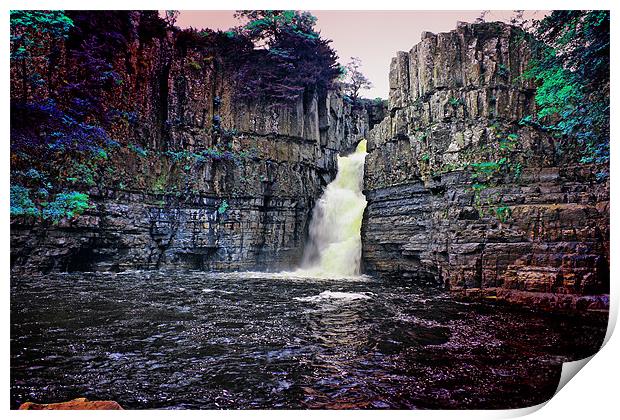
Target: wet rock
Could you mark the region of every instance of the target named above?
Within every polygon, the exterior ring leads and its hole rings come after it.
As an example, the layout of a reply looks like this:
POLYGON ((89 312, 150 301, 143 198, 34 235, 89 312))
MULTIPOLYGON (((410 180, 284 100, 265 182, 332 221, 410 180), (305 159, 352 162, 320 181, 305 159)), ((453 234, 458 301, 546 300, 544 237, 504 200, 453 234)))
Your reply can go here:
POLYGON ((116 401, 90 401, 86 398, 77 398, 70 401, 58 403, 43 404, 28 402, 22 404, 19 408, 19 410, 124 410, 116 401))

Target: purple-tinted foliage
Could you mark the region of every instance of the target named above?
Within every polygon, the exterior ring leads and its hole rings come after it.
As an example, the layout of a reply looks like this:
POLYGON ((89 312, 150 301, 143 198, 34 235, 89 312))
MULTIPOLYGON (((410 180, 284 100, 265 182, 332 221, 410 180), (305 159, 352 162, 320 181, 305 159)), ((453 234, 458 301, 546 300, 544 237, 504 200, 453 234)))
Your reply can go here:
POLYGON ((207 30, 200 32, 193 29, 181 31, 176 38, 176 45, 182 54, 187 54, 188 49, 198 49, 205 57, 212 57, 210 64, 215 71, 232 74, 236 96, 240 100, 261 102, 267 105, 275 105, 297 101, 307 90, 323 92, 332 87, 332 83, 340 74, 335 51, 329 45, 331 41, 322 38, 309 27, 302 31, 297 27, 284 25, 271 33, 268 49, 254 48, 253 37, 260 38, 255 31, 245 31, 241 30, 225 32, 207 30))
POLYGON ((37 152, 32 148, 39 148, 43 146, 52 151, 77 152, 97 151, 110 139, 105 129, 97 125, 93 125, 76 119, 76 114, 72 115, 62 110, 54 100, 49 99, 44 101, 35 103, 13 103, 11 108, 12 136, 11 146, 12 150, 29 149, 24 151, 37 152))

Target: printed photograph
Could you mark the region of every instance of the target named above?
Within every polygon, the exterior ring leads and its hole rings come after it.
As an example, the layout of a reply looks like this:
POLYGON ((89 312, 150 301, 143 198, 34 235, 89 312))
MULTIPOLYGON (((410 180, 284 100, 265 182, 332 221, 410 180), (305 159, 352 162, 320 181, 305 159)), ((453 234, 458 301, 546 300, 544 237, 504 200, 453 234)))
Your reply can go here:
POLYGON ((557 391, 563 364, 592 356, 600 349, 607 331, 610 302, 610 16, 609 10, 330 11, 314 10, 10 10, 10 322, 10 409, 15 410, 196 410, 301 409, 336 410, 519 409, 546 403, 557 391))

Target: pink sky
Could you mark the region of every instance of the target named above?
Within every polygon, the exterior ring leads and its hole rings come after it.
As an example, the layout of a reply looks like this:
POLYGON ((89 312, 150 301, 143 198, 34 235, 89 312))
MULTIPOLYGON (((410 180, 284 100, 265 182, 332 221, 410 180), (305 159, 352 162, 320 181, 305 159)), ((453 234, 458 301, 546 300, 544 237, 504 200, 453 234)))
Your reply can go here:
MULTIPOLYGON (((311 10, 318 19, 316 26, 324 38, 333 40, 331 45, 337 51, 341 64, 346 64, 352 55, 359 57, 362 62, 362 71, 373 83, 373 88, 363 92, 363 96, 371 98, 379 97, 387 98, 389 89, 388 76, 390 60, 399 51, 408 51, 419 42, 422 31, 445 32, 455 29, 457 21, 473 22, 480 15, 480 11, 353 11, 311 10)), ((186 11, 181 12, 176 24, 182 28, 192 27, 200 29, 207 28, 226 30, 239 24, 239 21, 233 18, 234 11, 186 11)), ((506 21, 510 19, 512 11, 492 11, 485 16, 487 21, 501 20, 506 21)), ((526 18, 541 18, 545 12, 526 12, 526 18)))

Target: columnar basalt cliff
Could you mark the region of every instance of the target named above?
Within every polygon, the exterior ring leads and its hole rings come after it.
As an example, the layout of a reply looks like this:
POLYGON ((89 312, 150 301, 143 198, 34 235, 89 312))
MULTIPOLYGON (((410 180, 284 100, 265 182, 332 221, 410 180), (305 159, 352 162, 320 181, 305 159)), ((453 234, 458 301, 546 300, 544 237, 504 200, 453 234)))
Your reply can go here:
POLYGON ((21 217, 11 218, 11 261, 13 269, 72 271, 150 269, 174 266, 192 269, 277 269, 294 266, 301 256, 314 201, 335 175, 337 153, 351 149, 369 130, 369 112, 364 109, 353 109, 338 91, 318 92, 309 88, 294 105, 277 105, 236 100, 231 76, 218 66, 218 57, 206 56, 198 49, 182 46, 174 33, 146 39, 139 34, 140 12, 132 12, 134 20, 129 35, 127 50, 117 56, 114 65, 126 78, 106 99, 109 106, 128 110, 125 124, 117 125, 113 134, 129 146, 110 154, 109 168, 88 192, 94 205, 82 215, 72 220, 63 220, 57 225, 21 217), (223 131, 229 134, 225 141, 223 131))
POLYGON ((535 86, 522 76, 530 58, 530 50, 519 29, 500 23, 460 24, 453 32, 436 34, 424 33, 422 41, 407 52, 399 52, 391 62, 389 115, 369 133, 365 178, 365 192, 368 204, 362 229, 363 255, 366 270, 371 273, 445 287, 460 294, 515 300, 544 307, 600 308, 604 306, 609 285, 609 184, 606 166, 581 164, 566 153, 560 153, 551 135, 520 122, 525 117, 535 112, 535 86))

